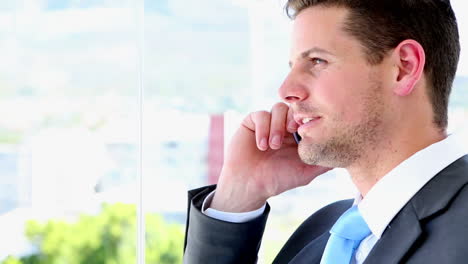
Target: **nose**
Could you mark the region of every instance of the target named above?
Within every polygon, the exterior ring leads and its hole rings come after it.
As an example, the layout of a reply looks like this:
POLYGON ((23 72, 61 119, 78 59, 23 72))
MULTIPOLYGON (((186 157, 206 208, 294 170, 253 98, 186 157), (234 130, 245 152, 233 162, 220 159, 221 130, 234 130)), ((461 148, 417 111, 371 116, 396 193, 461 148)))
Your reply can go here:
POLYGON ((308 90, 305 82, 301 79, 299 74, 291 70, 291 71, 283 82, 278 91, 280 97, 284 102, 289 104, 292 103, 297 103, 304 100, 308 97, 308 90))

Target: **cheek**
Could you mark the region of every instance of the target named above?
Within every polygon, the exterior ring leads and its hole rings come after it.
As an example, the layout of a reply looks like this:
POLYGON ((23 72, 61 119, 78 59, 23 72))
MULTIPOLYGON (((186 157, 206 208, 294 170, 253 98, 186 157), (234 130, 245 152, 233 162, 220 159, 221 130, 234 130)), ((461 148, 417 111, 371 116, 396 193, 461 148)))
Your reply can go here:
POLYGON ((335 76, 327 75, 329 76, 322 76, 323 78, 319 89, 316 90, 315 96, 319 105, 320 110, 324 112, 324 114, 340 121, 351 122, 358 120, 362 109, 362 103, 360 99, 362 94, 359 86, 363 84, 355 78, 350 77, 338 78, 335 76))

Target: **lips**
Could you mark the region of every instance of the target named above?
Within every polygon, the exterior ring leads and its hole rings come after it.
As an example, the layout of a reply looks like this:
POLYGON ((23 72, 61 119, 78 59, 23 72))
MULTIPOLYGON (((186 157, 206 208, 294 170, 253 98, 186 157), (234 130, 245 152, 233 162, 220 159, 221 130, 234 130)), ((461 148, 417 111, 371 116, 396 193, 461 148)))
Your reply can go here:
POLYGON ((313 115, 306 116, 302 116, 296 115, 298 116, 294 116, 295 121, 299 124, 298 132, 303 138, 307 130, 312 129, 321 121, 322 117, 320 116, 311 116, 313 115))
POLYGON ((317 120, 321 118, 320 116, 303 116, 295 115, 294 118, 295 122, 299 124, 300 126, 317 120))
POLYGON ((314 117, 310 118, 305 118, 301 120, 302 124, 304 124, 308 123, 317 119, 317 117, 314 117))

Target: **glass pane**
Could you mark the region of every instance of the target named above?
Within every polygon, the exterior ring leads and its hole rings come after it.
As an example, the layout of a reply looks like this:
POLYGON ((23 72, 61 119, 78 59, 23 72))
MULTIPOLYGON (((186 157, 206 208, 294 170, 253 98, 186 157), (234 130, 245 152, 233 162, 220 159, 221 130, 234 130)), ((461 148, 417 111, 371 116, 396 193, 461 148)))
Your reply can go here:
POLYGON ((146 263, 181 263, 185 221, 187 190, 215 182, 222 164, 223 150, 223 114, 229 110, 245 111, 250 104, 250 53, 248 9, 235 1, 219 0, 202 1, 190 0, 166 0, 162 1, 145 1, 145 89, 143 127, 143 165, 145 209, 147 213, 146 236, 147 242, 146 263), (165 227, 165 231, 158 234, 158 224, 165 227))
POLYGON ((0 244, 0 263, 34 263, 136 263, 136 192, 138 149, 138 89, 134 1, 12 0, 0 2, 0 56, 2 60, 0 67, 0 168, 0 232, 4 235, 0 244))

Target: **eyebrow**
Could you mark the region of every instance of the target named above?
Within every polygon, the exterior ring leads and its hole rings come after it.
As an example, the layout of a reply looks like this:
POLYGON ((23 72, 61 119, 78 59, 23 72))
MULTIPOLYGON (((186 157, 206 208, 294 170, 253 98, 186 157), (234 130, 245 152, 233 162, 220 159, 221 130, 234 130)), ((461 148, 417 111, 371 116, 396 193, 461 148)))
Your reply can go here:
MULTIPOLYGON (((301 53, 300 56, 301 58, 305 58, 309 56, 312 53, 319 53, 331 55, 331 53, 321 48, 315 47, 312 48, 307 50, 301 53)), ((289 66, 292 67, 292 63, 293 62, 289 61, 289 66)))

